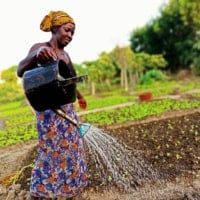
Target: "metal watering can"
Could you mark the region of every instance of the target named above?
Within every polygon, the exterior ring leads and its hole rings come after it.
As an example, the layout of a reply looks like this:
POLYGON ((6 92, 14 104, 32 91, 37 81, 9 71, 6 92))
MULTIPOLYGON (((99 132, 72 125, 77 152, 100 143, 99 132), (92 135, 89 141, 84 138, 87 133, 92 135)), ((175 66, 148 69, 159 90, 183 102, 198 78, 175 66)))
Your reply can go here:
POLYGON ((77 127, 80 133, 80 136, 83 137, 89 129, 90 125, 86 123, 79 123, 75 121, 66 114, 61 108, 61 106, 66 104, 75 102, 76 98, 76 84, 85 80, 87 77, 86 75, 77 77, 73 69, 72 65, 68 65, 62 60, 58 60, 44 65, 37 66, 33 69, 26 71, 23 76, 23 87, 25 92, 25 96, 26 96, 31 106, 37 111, 44 111, 48 109, 52 110, 60 116, 69 121, 77 127))

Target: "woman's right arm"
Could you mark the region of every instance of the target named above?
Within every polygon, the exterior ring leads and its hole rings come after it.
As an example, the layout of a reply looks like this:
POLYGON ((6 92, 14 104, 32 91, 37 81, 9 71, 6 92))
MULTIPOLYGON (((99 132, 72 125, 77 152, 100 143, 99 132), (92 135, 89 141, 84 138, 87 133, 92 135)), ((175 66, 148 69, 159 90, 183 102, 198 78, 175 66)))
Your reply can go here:
POLYGON ((32 69, 37 66, 38 62, 39 63, 43 64, 51 60, 56 60, 57 58, 57 57, 53 51, 51 47, 46 46, 46 44, 44 43, 40 43, 33 45, 29 51, 28 55, 22 60, 20 62, 18 65, 17 74, 20 77, 22 77, 25 71, 28 70, 32 69))
POLYGON ((33 68, 37 65, 37 52, 39 47, 40 49, 41 44, 37 44, 33 45, 29 51, 27 56, 22 60, 20 62, 18 65, 17 71, 17 75, 20 77, 22 77, 25 71, 33 68))

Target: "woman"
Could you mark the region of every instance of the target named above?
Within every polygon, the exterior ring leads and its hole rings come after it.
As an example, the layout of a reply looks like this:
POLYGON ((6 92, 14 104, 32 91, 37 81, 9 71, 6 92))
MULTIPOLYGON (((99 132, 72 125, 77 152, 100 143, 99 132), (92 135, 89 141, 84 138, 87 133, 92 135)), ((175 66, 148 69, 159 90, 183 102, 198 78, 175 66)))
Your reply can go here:
MULTIPOLYGON (((77 128, 50 110, 47 110, 43 112, 36 112, 38 136, 39 141, 38 146, 38 155, 36 159, 35 166, 32 171, 30 187, 30 193, 34 200, 42 198, 49 199, 71 198, 80 194, 87 185, 86 164, 84 158, 84 151, 83 142, 79 135, 77 128)), ((31 48, 26 58, 22 60, 19 64, 17 72, 18 76, 22 77, 24 72, 37 66, 37 64, 44 64, 54 60, 61 59, 68 65, 75 74, 69 55, 63 49, 71 42, 75 28, 74 20, 66 13, 62 11, 52 11, 47 15, 45 16, 40 25, 40 29, 47 32, 51 32, 52 35, 50 41, 47 42, 34 44, 31 48)), ((69 116, 77 120, 77 117, 72 104, 68 104, 61 107, 69 116)), ((79 105, 82 109, 86 108, 87 104, 83 96, 77 90, 77 96, 79 105)))

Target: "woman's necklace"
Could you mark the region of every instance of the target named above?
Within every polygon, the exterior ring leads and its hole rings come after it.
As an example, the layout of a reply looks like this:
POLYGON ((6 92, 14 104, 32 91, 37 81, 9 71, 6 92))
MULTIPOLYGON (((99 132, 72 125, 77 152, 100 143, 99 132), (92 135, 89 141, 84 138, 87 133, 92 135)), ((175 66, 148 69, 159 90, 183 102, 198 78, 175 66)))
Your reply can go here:
POLYGON ((69 62, 70 64, 70 60, 67 54, 64 50, 60 50, 54 46, 51 42, 48 42, 48 44, 53 50, 57 57, 57 59, 61 59, 65 61, 67 65, 69 62))
POLYGON ((58 50, 58 48, 55 48, 54 45, 51 44, 51 42, 48 43, 49 45, 53 50, 58 58, 61 56, 64 57, 62 56, 66 56, 66 52, 65 54, 64 50, 58 50))
POLYGON ((70 61, 69 60, 69 58, 65 51, 64 50, 62 51, 58 51, 54 50, 55 53, 58 59, 61 59, 65 61, 67 65, 70 61))

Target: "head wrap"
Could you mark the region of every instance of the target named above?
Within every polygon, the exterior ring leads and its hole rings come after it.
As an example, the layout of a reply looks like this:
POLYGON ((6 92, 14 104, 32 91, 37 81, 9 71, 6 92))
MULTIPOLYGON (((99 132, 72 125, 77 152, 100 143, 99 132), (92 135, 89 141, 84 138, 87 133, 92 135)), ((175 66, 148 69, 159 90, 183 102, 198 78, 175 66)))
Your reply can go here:
POLYGON ((55 26, 60 26, 66 23, 73 23, 74 25, 74 21, 72 17, 71 17, 66 13, 62 11, 50 11, 50 13, 44 17, 40 25, 40 29, 43 31, 47 32, 51 31, 51 28, 55 26))

